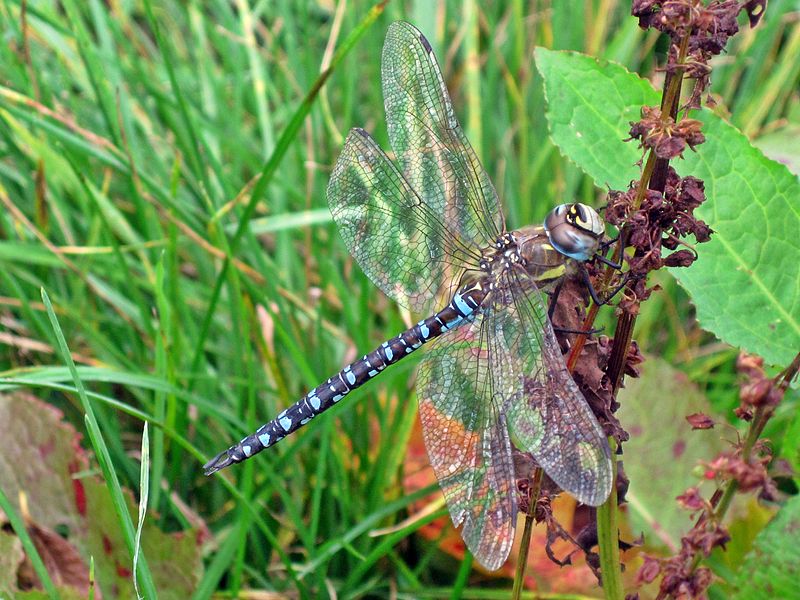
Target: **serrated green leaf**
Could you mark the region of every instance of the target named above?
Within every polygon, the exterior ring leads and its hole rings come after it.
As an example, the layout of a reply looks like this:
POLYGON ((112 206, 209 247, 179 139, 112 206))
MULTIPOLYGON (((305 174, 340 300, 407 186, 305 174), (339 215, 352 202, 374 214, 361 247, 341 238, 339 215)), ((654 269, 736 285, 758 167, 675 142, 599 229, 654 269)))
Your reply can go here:
POLYGON ((737 591, 734 597, 737 600, 744 600, 768 598, 800 598, 798 583, 800 576, 800 547, 797 543, 797 533, 800 529, 800 497, 795 496, 786 503, 769 524, 757 537, 753 549, 748 555, 737 577, 737 591))
MULTIPOLYGON (((703 120, 706 142, 674 164, 680 175, 693 175, 705 180, 707 201, 696 213, 716 231, 711 242, 698 246, 699 260, 689 268, 670 270, 693 297, 701 325, 727 343, 760 355, 773 364, 788 364, 800 348, 800 287, 797 275, 800 253, 797 234, 800 229, 800 182, 784 166, 768 159, 737 130, 706 109, 691 116, 703 120)), ((628 121, 636 119, 642 103, 657 104, 660 97, 650 84, 617 64, 574 53, 536 50, 537 65, 544 79, 548 102, 547 118, 554 143, 601 187, 623 188, 639 173, 635 164, 641 156, 634 143, 620 143, 627 135, 628 121)))
POLYGON ((631 180, 639 178, 640 169, 636 164, 643 154, 636 143, 622 143, 629 135, 630 122, 639 120, 642 105, 657 103, 660 97, 648 81, 642 79, 616 63, 597 59, 574 52, 550 50, 540 47, 535 50, 536 65, 544 80, 547 103, 546 115, 552 139, 561 152, 592 178, 597 186, 602 188, 625 189, 631 180))
POLYGON ((771 364, 788 365, 800 349, 800 281, 797 274, 800 261, 800 182, 785 166, 767 158, 734 127, 706 110, 699 114, 707 141, 676 167, 682 176, 691 174, 705 180, 707 200, 696 212, 699 217, 707 221, 715 231, 711 242, 698 247, 699 260, 688 269, 673 269, 673 273, 691 296, 697 308, 697 317, 701 325, 728 343, 758 354, 771 364))

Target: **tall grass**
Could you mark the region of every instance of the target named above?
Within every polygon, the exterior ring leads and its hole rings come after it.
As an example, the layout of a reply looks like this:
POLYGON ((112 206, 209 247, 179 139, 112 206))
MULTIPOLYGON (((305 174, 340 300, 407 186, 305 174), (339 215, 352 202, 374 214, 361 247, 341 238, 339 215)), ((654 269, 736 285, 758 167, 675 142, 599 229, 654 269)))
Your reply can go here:
MULTIPOLYGON (((656 78, 666 48, 638 29, 626 3, 609 0, 522 3, 429 2, 391 3, 336 66, 306 116, 297 111, 337 49, 373 8, 367 2, 187 2, 5 1, 0 6, 4 42, 0 47, 0 239, 0 304, 3 310, 2 363, 5 377, 72 384, 39 292, 46 289, 83 384, 117 403, 93 402, 94 414, 119 483, 135 490, 140 482, 136 454, 143 418, 152 423, 150 504, 162 528, 173 531, 187 526, 177 498, 203 516, 214 535, 196 597, 254 587, 316 596, 447 596, 456 582, 458 569, 432 545, 411 535, 424 519, 377 537, 368 532, 403 522, 410 504, 423 494, 407 495, 403 487, 403 463, 416 416, 412 361, 387 370, 380 379, 275 448, 219 478, 202 477, 203 459, 243 436, 356 356, 404 328, 412 318, 376 291, 348 255, 326 210, 324 186, 347 129, 363 125, 387 148, 380 85, 380 49, 387 24, 399 18, 411 20, 428 35, 443 66, 461 122, 499 190, 510 226, 536 222, 556 203, 572 199, 596 203, 602 195, 548 140, 542 89, 531 59, 535 45, 587 51, 656 78)), ((715 71, 714 89, 732 108, 734 122, 753 136, 797 115, 799 23, 791 1, 773 0, 762 28, 739 37, 731 59, 715 71)), ((665 280, 666 293, 647 304, 636 336, 642 346, 685 366, 690 378, 709 388, 732 377, 732 351, 717 346, 694 326, 684 294, 665 280)), ((38 391, 83 429, 83 410, 78 394, 38 391)), ((504 597, 505 591, 492 590, 493 585, 480 597, 504 597)))

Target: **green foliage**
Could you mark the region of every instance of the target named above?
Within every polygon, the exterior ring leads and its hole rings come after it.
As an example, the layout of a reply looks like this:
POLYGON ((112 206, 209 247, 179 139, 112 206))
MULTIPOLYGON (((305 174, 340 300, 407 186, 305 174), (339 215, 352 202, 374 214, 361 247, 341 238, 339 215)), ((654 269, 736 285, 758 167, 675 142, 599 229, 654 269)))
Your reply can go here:
POLYGON ((797 543, 797 532, 800 527, 800 497, 794 497, 787 502, 756 539, 752 550, 745 559, 744 563, 737 576, 733 596, 736 600, 754 600, 768 597, 773 598, 797 598, 797 586, 800 564, 800 548, 797 543))
POLYGON ((707 402, 699 390, 681 373, 662 360, 652 359, 644 363, 640 378, 629 380, 619 396, 621 407, 617 415, 632 437, 625 445, 625 471, 631 483, 627 495, 630 527, 633 532, 646 534, 650 546, 680 547, 680 537, 688 531, 692 523, 687 517, 689 513, 675 502, 666 502, 665 499, 673 499, 701 481, 696 471, 700 462, 716 455, 724 447, 718 430, 694 431, 684 417, 691 414, 711 412, 707 402))
POLYGON ((712 241, 698 249, 701 258, 688 269, 673 269, 679 281, 689 292, 696 306, 700 324, 726 342, 763 357, 768 363, 787 366, 800 348, 800 288, 790 266, 800 264, 800 247, 797 243, 797 233, 800 229, 800 180, 783 165, 767 158, 733 127, 705 111, 700 117, 709 143, 699 147, 697 153, 688 155, 679 168, 681 175, 691 174, 704 180, 708 201, 696 213, 709 223, 715 232, 712 241))
MULTIPOLYGON (((704 109, 698 115, 703 122, 706 141, 693 152, 687 150, 677 167, 678 173, 704 179, 707 200, 696 213, 715 230, 711 241, 697 248, 700 259, 689 268, 671 270, 691 295, 701 325, 725 342, 764 357, 770 364, 787 365, 800 347, 800 292, 794 272, 786 266, 800 264, 800 248, 795 241, 800 227, 800 212, 796 200, 800 195, 800 182, 785 166, 768 159, 741 134, 717 116, 704 109)), ((634 163, 643 155, 633 144, 620 145, 628 130, 628 120, 636 120, 635 108, 658 101, 658 96, 649 84, 620 66, 581 55, 538 49, 537 63, 545 81, 552 138, 563 152, 592 177, 598 187, 606 185, 625 190, 628 182, 639 177, 634 163)))
POLYGON ((630 122, 638 120, 642 106, 657 103, 661 96, 648 81, 629 72, 620 65, 576 53, 555 51, 540 47, 536 49, 535 57, 536 65, 543 78, 547 104, 546 114, 552 139, 562 153, 592 178, 596 186, 602 188, 625 189, 630 181, 637 179, 640 171, 636 165, 642 156, 642 151, 633 144, 622 144, 629 135, 630 122))

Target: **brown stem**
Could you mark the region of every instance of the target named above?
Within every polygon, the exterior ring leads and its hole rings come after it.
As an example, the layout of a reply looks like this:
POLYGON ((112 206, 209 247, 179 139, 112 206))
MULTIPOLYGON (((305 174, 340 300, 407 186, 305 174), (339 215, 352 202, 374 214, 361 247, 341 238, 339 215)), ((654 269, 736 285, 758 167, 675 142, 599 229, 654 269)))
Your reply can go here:
MULTIPOLYGON (((577 364, 578 359, 586 341, 588 333, 578 334, 566 361, 568 372, 573 373, 577 364)), ((591 331, 594 321, 599 310, 599 305, 593 303, 589 310, 581 328, 585 332, 591 331)))
MULTIPOLYGON (((620 386, 637 316, 627 312, 619 315, 608 366, 606 372, 613 386, 613 393, 615 396, 620 386)), ((669 72, 665 78, 661 117, 662 122, 677 118, 683 74, 681 67, 686 58, 690 34, 688 33, 681 41, 675 70, 669 72)), ((657 158, 652 148, 649 153, 637 187, 637 192, 633 202, 633 211, 640 208, 648 189, 661 192, 665 191, 669 160, 657 158)), ((624 246, 628 231, 624 227, 620 237, 620 247, 624 246)))
POLYGON ((613 343, 606 372, 612 384, 612 395, 615 397, 621 385, 625 366, 635 324, 636 316, 630 313, 626 312, 618 317, 617 325, 615 330, 613 343))

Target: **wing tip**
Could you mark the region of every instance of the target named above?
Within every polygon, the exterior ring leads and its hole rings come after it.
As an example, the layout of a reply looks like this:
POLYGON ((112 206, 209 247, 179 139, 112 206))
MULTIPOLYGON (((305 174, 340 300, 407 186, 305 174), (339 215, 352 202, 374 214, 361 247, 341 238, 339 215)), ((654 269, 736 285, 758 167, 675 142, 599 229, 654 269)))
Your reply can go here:
POLYGON ((428 54, 433 54, 433 49, 431 45, 425 36, 420 32, 418 32, 418 38, 423 47, 428 54))
POLYGON ((606 502, 610 494, 610 489, 609 492, 604 494, 593 492, 590 496, 582 498, 582 497, 576 495, 575 498, 582 504, 596 508, 600 506, 606 502))
POLYGON ((387 31, 387 38, 394 34, 409 34, 415 38, 423 47, 428 54, 433 54, 433 49, 430 43, 423 33, 416 26, 409 22, 404 20, 399 20, 391 23, 387 31))
POLYGON ((469 529, 477 524, 469 521, 462 530, 462 538, 475 559, 485 568, 490 571, 497 571, 504 565, 510 555, 515 537, 516 528, 512 517, 505 524, 505 530, 493 532, 500 535, 486 537, 486 531, 481 531, 477 540, 472 534, 476 532, 469 529))

